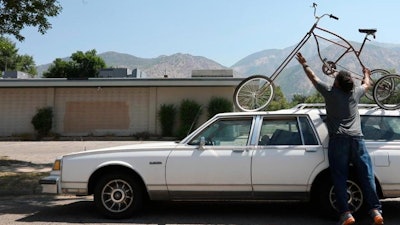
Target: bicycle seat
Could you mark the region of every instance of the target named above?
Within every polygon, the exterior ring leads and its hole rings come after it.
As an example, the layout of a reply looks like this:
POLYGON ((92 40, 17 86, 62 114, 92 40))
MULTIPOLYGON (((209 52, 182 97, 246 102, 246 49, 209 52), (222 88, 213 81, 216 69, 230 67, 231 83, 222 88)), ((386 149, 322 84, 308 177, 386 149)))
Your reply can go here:
POLYGON ((359 29, 360 34, 361 33, 365 33, 370 35, 374 35, 377 31, 377 29, 359 29))

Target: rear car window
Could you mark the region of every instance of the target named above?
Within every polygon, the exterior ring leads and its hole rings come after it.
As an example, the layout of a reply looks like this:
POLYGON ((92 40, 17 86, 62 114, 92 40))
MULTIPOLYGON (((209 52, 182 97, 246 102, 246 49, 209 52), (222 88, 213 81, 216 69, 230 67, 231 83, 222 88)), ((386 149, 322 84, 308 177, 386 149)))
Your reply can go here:
POLYGON ((378 116, 361 116, 362 129, 364 136, 365 140, 384 141, 400 141, 400 117, 378 116))
POLYGON ((262 125, 260 135, 259 134, 260 139, 258 145, 318 145, 318 141, 312 128, 308 120, 305 116, 295 116, 282 118, 277 117, 273 118, 264 117, 262 125))
MULTIPOLYGON (((400 117, 386 116, 361 115, 361 126, 364 137, 365 140, 376 141, 400 141, 400 117)), ((325 121, 327 115, 321 115, 321 118, 325 121)))

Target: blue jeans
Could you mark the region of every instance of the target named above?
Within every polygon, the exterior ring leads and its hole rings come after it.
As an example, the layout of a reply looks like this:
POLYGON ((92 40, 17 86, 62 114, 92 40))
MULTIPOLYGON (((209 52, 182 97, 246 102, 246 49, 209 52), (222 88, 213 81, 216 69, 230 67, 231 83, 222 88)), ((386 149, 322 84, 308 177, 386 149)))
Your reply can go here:
POLYGON ((362 137, 356 137, 340 135, 331 136, 329 141, 328 156, 337 202, 336 206, 341 214, 349 210, 346 179, 348 179, 349 169, 349 164, 352 163, 356 173, 356 175, 363 191, 364 199, 366 202, 369 210, 374 209, 381 210, 381 204, 377 195, 373 168, 370 156, 366 148, 365 143, 362 137))

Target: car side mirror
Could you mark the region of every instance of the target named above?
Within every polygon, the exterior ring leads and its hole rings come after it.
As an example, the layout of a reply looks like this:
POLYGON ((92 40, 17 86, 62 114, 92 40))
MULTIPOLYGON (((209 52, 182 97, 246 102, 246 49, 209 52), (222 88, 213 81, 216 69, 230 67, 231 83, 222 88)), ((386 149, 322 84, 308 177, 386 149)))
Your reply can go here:
POLYGON ((199 150, 204 150, 204 147, 206 143, 205 139, 206 138, 202 136, 200 139, 199 148, 199 150))

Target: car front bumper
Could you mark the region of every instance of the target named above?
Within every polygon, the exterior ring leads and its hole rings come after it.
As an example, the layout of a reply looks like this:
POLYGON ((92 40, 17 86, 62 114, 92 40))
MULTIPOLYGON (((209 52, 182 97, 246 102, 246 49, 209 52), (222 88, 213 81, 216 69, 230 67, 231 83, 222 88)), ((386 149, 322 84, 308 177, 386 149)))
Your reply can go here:
POLYGON ((45 177, 39 180, 39 184, 41 185, 42 189, 42 193, 57 194, 61 194, 61 188, 60 181, 60 177, 55 175, 51 175, 47 177, 45 177))

